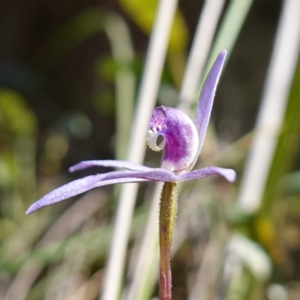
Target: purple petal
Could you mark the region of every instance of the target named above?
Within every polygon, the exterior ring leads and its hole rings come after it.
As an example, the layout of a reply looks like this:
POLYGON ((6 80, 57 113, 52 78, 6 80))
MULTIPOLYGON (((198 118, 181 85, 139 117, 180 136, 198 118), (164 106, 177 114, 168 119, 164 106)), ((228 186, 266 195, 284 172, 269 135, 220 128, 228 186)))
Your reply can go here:
POLYGON ((131 178, 128 176, 127 178, 106 180, 101 181, 103 178, 103 174, 99 174, 97 175, 93 175, 85 177, 81 179, 78 179, 60 187, 54 190, 43 197, 31 205, 26 212, 26 214, 30 214, 39 209, 45 206, 50 205, 63 200, 67 199, 71 197, 85 192, 96 187, 118 183, 141 182, 148 180, 137 178, 131 178))
POLYGON ((183 173, 191 169, 191 165, 195 160, 198 149, 198 132, 192 120, 183 112, 177 109, 160 106, 154 110, 150 119, 150 129, 148 133, 147 141, 150 148, 155 151, 160 151, 165 145, 165 151, 164 151, 162 168, 167 169, 177 174, 183 173), (158 146, 156 144, 158 136, 162 136, 164 140, 162 144, 158 146))
POLYGON ((211 113, 214 98, 216 89, 220 76, 223 67, 227 52, 226 50, 223 50, 218 56, 209 73, 204 83, 201 91, 194 122, 196 127, 198 131, 199 141, 198 156, 200 153, 203 143, 207 129, 211 113))
POLYGON ((103 167, 123 168, 126 169, 140 171, 145 170, 149 170, 150 168, 145 166, 125 161, 111 160, 90 160, 88 161, 84 161, 80 162, 75 165, 70 167, 68 171, 73 172, 92 167, 96 166, 103 167))
POLYGON ((103 174, 100 175, 102 175, 101 180, 106 180, 126 178, 138 178, 143 179, 147 181, 155 181, 170 182, 174 182, 178 181, 179 176, 177 176, 173 173, 167 170, 160 168, 149 168, 149 170, 143 171, 116 171, 103 174))
POLYGON ((32 204, 26 212, 27 215, 43 207, 66 199, 71 197, 82 193, 94 188, 106 185, 114 184, 119 183, 140 182, 151 181, 165 181, 176 182, 179 178, 170 171, 158 168, 156 169, 149 168, 148 170, 144 171, 116 171, 103 174, 93 175, 78 179, 56 189, 46 195, 36 202, 32 204))
POLYGON ((180 181, 190 181, 204 178, 215 175, 219 175, 223 176, 226 180, 230 182, 234 182, 236 178, 236 173, 234 170, 230 169, 221 168, 212 166, 213 167, 209 167, 192 171, 188 173, 179 176, 180 181))

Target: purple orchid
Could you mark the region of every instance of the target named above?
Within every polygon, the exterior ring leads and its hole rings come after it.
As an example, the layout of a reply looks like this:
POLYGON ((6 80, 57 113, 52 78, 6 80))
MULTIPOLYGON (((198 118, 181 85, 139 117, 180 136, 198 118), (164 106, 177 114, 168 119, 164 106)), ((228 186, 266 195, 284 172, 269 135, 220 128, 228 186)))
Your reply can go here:
POLYGON ((155 151, 164 150, 163 160, 161 168, 151 168, 141 165, 123 161, 112 160, 84 161, 70 167, 69 171, 72 172, 96 166, 121 168, 127 170, 110 172, 103 174, 91 175, 71 182, 52 191, 30 206, 25 214, 30 214, 43 207, 63 200, 82 193, 97 187, 118 183, 126 183, 155 181, 175 183, 194 180, 203 178, 219 174, 232 183, 235 179, 236 175, 234 170, 221 168, 213 166, 191 171, 197 160, 201 150, 210 117, 213 102, 216 88, 225 59, 227 51, 223 50, 217 58, 209 73, 203 86, 198 104, 194 124, 188 116, 178 109, 161 106, 156 108, 153 112, 150 121, 150 129, 148 133, 147 141, 150 148, 155 151), (157 146, 157 139, 160 135, 164 140, 157 146))

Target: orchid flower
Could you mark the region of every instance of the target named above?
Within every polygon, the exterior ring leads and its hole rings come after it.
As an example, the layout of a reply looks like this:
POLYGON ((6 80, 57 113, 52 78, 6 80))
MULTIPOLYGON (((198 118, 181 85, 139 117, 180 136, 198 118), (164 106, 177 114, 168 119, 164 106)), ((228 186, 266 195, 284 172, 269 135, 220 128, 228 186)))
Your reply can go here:
POLYGON ((178 109, 160 106, 154 110, 150 119, 150 130, 148 131, 147 142, 150 148, 155 151, 164 150, 161 168, 152 168, 124 161, 112 160, 99 160, 83 161, 73 166, 68 169, 72 172, 96 166, 126 169, 122 171, 114 171, 102 174, 92 175, 73 181, 52 191, 30 206, 25 214, 30 214, 43 207, 85 192, 94 188, 110 184, 155 181, 164 182, 161 198, 160 213, 160 283, 160 299, 167 300, 171 299, 171 273, 170 264, 172 240, 177 204, 177 183, 199 179, 215 175, 220 175, 232 183, 235 179, 236 175, 234 170, 212 166, 192 171, 200 153, 209 121, 216 88, 226 56, 226 52, 224 49, 218 56, 205 81, 199 99, 194 122, 184 113, 178 109), (157 138, 162 136, 162 142, 157 146, 157 138))
POLYGON ((210 117, 214 96, 216 88, 227 52, 224 49, 219 55, 210 71, 202 89, 197 109, 194 124, 188 116, 178 109, 161 106, 156 108, 153 112, 150 121, 150 129, 148 133, 147 141, 150 148, 155 151, 159 151, 165 149, 161 168, 152 168, 124 161, 112 160, 99 160, 83 161, 69 168, 70 173, 95 166, 127 169, 127 171, 115 171, 102 174, 92 175, 79 179, 75 180, 52 191, 30 206, 25 214, 30 214, 41 208, 80 194, 97 187, 119 183, 141 182, 152 181, 170 182, 175 183, 200 179, 219 174, 232 183, 235 179, 235 172, 230 169, 226 169, 213 166, 193 171, 191 170, 196 162, 201 150, 210 117), (160 135, 163 139, 160 145, 156 145, 156 141, 160 135))

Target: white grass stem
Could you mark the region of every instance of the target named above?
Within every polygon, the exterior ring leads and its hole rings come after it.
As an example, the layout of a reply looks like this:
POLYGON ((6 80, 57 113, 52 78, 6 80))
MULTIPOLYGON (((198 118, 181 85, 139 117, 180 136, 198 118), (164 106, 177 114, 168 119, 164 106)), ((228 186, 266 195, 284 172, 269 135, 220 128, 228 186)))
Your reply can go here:
MULTIPOLYGON (((137 110, 133 124, 129 145, 128 160, 137 163, 142 163, 144 157, 146 144, 145 140, 148 128, 148 124, 151 113, 155 105, 161 75, 165 59, 171 26, 173 21, 177 5, 177 0, 160 0, 150 42, 149 49, 142 81, 139 93, 137 110)), ((125 258, 132 216, 134 208, 137 191, 137 184, 129 184, 122 186, 120 194, 119 204, 117 211, 114 231, 106 273, 102 296, 100 294, 100 299, 105 300, 115 300, 119 297, 124 267, 125 258)))
POLYGON ((250 154, 248 158, 238 198, 238 203, 241 209, 247 213, 254 213, 259 209, 276 147, 284 116, 290 88, 298 58, 300 42, 300 0, 287 0, 283 2, 283 8, 277 33, 272 57, 262 98, 262 101, 255 129, 254 139, 250 150, 250 154))
POLYGON ((225 2, 224 0, 206 0, 198 22, 197 28, 192 46, 188 60, 179 95, 179 103, 178 108, 188 114, 191 114, 191 106, 198 98, 198 88, 199 84, 211 46, 215 33, 225 2))
POLYGON ((117 70, 115 76, 115 87, 116 109, 116 155, 117 159, 125 159, 130 134, 133 111, 136 83, 135 76, 132 69, 134 58, 134 51, 130 34, 128 27, 124 20, 116 14, 108 14, 104 19, 104 29, 109 39, 114 60, 117 66, 117 70))
POLYGON ((215 41, 211 50, 208 61, 205 67, 205 71, 203 73, 201 84, 199 87, 200 88, 214 61, 218 54, 221 50, 226 49, 228 54, 225 64, 226 65, 229 59, 229 57, 241 30, 253 2, 253 0, 231 0, 227 8, 221 24, 216 36, 215 41))

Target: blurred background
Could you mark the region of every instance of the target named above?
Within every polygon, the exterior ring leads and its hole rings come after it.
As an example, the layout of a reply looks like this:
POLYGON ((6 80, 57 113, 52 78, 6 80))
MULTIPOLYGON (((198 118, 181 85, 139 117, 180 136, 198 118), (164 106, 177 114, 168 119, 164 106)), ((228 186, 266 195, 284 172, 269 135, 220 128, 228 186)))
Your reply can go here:
POLYGON ((178 1, 168 0, 70 1, 0 0, 0 299, 77 299, 130 299, 155 299, 158 293, 157 280, 157 234, 150 222, 158 222, 157 207, 153 206, 157 197, 157 186, 153 183, 140 185, 138 192, 131 194, 132 213, 128 215, 130 219, 128 237, 119 271, 114 271, 116 296, 109 296, 109 261, 114 259, 112 238, 118 229, 115 225, 120 210, 118 197, 127 193, 118 186, 108 186, 45 208, 30 216, 23 215, 30 204, 54 188, 82 176, 104 172, 108 169, 93 169, 73 174, 68 173, 68 167, 82 160, 95 159, 127 159, 134 161, 138 150, 137 162, 154 167, 159 167, 161 154, 143 150, 145 140, 138 141, 137 132, 144 138, 151 110, 157 105, 178 106, 193 116, 193 111, 205 74, 220 50, 227 48, 228 56, 217 92, 210 126, 198 166, 217 165, 236 169, 238 181, 231 185, 221 178, 213 178, 182 185, 180 189, 178 215, 174 238, 173 279, 173 300, 239 299, 300 300, 300 174, 299 170, 300 84, 299 43, 300 37, 300 9, 298 0, 242 0, 178 1))

